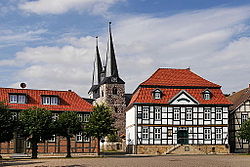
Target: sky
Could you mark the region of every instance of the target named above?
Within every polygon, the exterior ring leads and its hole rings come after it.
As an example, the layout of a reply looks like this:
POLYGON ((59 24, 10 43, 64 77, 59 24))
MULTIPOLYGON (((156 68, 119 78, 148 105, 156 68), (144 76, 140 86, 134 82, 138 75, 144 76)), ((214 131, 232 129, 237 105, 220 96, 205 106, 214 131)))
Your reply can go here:
POLYGON ((208 80, 221 85, 224 93, 231 93, 248 87, 250 80, 250 0, 146 0, 0 0, 0 87, 20 88, 20 83, 25 82, 28 89, 72 90, 84 97, 88 97, 87 93, 91 86, 92 75, 95 52, 95 36, 99 36, 99 43, 101 55, 104 62, 108 36, 108 22, 111 21, 116 57, 120 76, 126 83, 126 93, 132 93, 140 83, 147 79, 152 73, 160 67, 171 68, 186 68, 190 67, 192 71, 208 80))

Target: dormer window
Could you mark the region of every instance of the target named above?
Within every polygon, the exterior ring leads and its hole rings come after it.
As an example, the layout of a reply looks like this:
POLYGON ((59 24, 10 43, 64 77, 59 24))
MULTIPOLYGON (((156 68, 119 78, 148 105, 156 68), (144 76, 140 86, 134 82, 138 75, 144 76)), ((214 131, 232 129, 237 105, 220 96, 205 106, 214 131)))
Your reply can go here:
POLYGON ((11 103, 26 104, 27 99, 26 101, 26 95, 24 94, 10 94, 9 97, 9 102, 11 103))
POLYGON ((59 97, 57 96, 42 96, 42 104, 45 105, 58 105, 59 103, 59 97))
POLYGON ((161 90, 157 89, 153 91, 153 98, 156 99, 161 99, 162 95, 162 94, 161 90))
POLYGON ((205 90, 203 93, 203 99, 206 100, 210 100, 212 95, 210 91, 209 90, 205 90))

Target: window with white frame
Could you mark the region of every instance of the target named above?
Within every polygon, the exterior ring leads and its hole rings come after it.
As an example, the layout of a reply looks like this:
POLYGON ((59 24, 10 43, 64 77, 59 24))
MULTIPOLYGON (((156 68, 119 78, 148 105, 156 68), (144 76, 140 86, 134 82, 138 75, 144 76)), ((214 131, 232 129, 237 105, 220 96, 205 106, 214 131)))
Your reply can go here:
POLYGON ((83 120, 83 115, 80 113, 77 114, 77 115, 80 122, 84 121, 83 120))
POLYGON ((161 99, 161 96, 162 92, 158 89, 157 89, 153 91, 153 98, 156 99, 161 99))
POLYGON ((241 116, 241 120, 242 122, 240 123, 246 122, 244 121, 248 120, 248 114, 242 114, 241 116))
POLYGON ((186 120, 192 120, 192 108, 186 108, 186 120))
POLYGON ((203 92, 203 96, 204 100, 210 100, 211 98, 211 92, 208 90, 207 90, 203 92))
POLYGON ((155 120, 161 120, 161 107, 157 106, 156 108, 155 106, 155 120))
POLYGON ((221 120, 222 118, 222 108, 216 108, 216 120, 221 120))
POLYGON ((84 136, 83 141, 86 142, 90 142, 90 138, 86 136, 84 136))
POLYGON ((143 107, 142 116, 143 119, 149 119, 149 107, 143 107))
POLYGON ((83 141, 83 137, 81 132, 77 134, 76 135, 76 142, 82 142, 83 141))
POLYGON ((26 141, 26 148, 31 148, 31 142, 30 141, 26 141))
POLYGON ((52 138, 47 141, 50 142, 55 142, 56 140, 56 136, 57 135, 53 134, 52 138))
POLYGON ((84 114, 83 117, 83 122, 88 122, 90 117, 90 114, 84 114))
POLYGON ((45 105, 58 105, 59 103, 59 98, 55 96, 42 96, 42 104, 45 105))
POLYGON ((180 120, 180 108, 174 108, 174 120, 180 120))
POLYGON ((222 139, 222 128, 216 128, 216 139, 222 139))
POLYGON ((205 130, 204 128, 204 139, 206 140, 210 140, 211 138, 211 129, 206 128, 205 130))
POLYGON ((9 96, 9 102, 11 103, 26 104, 26 95, 16 94, 17 95, 12 94, 10 95, 9 96))
POLYGON ((248 141, 246 139, 242 139, 242 143, 244 144, 248 144, 248 141))
POLYGON ((168 129, 167 132, 168 137, 172 137, 173 135, 173 130, 172 129, 168 129))
POLYGON ((149 129, 147 127, 143 127, 145 128, 142 128, 142 139, 148 139, 149 135, 149 129))
POLYGON ((204 108, 204 120, 210 120, 211 118, 211 108, 204 108))
POLYGON ((54 120, 58 120, 59 116, 59 113, 51 113, 53 114, 52 119, 54 120))
POLYGON ((161 139, 161 129, 159 128, 155 128, 154 131, 154 138, 157 139, 161 139))

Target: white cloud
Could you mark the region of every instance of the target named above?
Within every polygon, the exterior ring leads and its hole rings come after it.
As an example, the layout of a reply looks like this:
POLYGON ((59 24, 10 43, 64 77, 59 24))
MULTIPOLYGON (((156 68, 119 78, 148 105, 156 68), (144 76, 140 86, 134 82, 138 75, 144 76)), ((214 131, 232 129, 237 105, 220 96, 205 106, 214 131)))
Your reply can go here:
MULTIPOLYGON (((186 68, 190 66, 193 71, 210 80, 222 85, 227 92, 246 87, 249 82, 249 74, 250 68, 248 59, 250 51, 250 38, 244 35, 249 30, 249 26, 245 23, 250 17, 250 7, 240 7, 236 8, 224 8, 204 10, 189 12, 161 18, 148 15, 117 17, 114 23, 113 30, 114 40, 120 75, 125 81, 127 92, 132 92, 138 84, 150 76, 158 67, 186 68)), ((6 60, 0 61, 0 65, 13 64, 22 64, 23 68, 16 73, 18 82, 27 82, 29 87, 34 88, 61 89, 72 89, 82 95, 86 96, 90 87, 95 43, 94 38, 89 36, 80 38, 72 37, 66 37, 57 41, 67 44, 63 47, 53 46, 42 46, 34 48, 26 48, 22 51, 17 53, 14 60, 6 60)), ((104 34, 101 38, 101 52, 105 53, 105 40, 108 34, 104 34)))
POLYGON ((108 9, 110 7, 114 4, 123 0, 51 0, 37 0, 35 1, 28 1, 24 2, 19 5, 19 8, 24 11, 39 14, 61 14, 67 12, 71 10, 76 10, 80 12, 86 11, 95 14, 101 14, 105 13, 108 9))

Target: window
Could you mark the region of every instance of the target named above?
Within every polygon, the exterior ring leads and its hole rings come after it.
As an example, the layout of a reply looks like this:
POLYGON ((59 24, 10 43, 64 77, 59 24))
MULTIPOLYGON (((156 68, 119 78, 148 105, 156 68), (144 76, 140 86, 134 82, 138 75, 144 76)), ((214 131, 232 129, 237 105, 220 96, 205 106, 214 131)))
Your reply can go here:
POLYGON ((204 120, 210 120, 211 118, 211 108, 204 108, 204 120))
POLYGON ((155 107, 155 120, 161 120, 161 107, 155 107))
POLYGON ((90 138, 86 136, 84 136, 83 141, 86 142, 90 142, 90 138))
POLYGON ((168 129, 167 132, 168 137, 172 137, 173 135, 173 130, 172 129, 168 129))
POLYGON ((216 108, 216 120, 221 120, 222 118, 222 108, 216 108))
POLYGON ((208 90, 207 90, 203 92, 203 96, 204 100, 210 100, 211 98, 211 92, 208 90))
POLYGON ((244 144, 248 144, 248 141, 246 139, 242 139, 242 143, 244 144))
POLYGON ((26 148, 31 148, 31 142, 30 141, 26 141, 26 148))
POLYGON ((59 113, 53 113, 53 117, 52 115, 53 120, 58 120, 59 116, 59 113))
POLYGON ((216 139, 222 139, 222 128, 216 128, 216 139))
POLYGON ((152 98, 157 99, 161 99, 161 96, 162 92, 158 89, 157 89, 153 92, 153 96, 155 96, 152 98))
POLYGON ((9 102, 12 103, 25 104, 26 102, 26 95, 23 95, 19 94, 17 95, 10 95, 9 98, 9 102))
POLYGON ((79 121, 82 122, 83 120, 83 115, 81 114, 77 114, 79 121))
POLYGON ((77 134, 76 135, 76 142, 82 142, 83 141, 83 137, 81 132, 77 134))
POLYGON ((145 128, 146 127, 142 128, 142 139, 148 139, 149 135, 149 129, 147 127, 145 128))
POLYGON ((117 95, 118 93, 118 91, 116 87, 114 87, 112 91, 113 95, 117 95))
POLYGON ((149 119, 149 107, 143 107, 142 116, 143 119, 149 119))
POLYGON ((50 96, 42 96, 42 104, 45 105, 58 105, 59 103, 59 98, 58 97, 50 96))
POLYGON ((192 120, 192 108, 186 108, 186 120, 192 120))
POLYGON ((174 120, 180 120, 180 108, 174 108, 174 120))
POLYGON ((88 122, 89 120, 90 114, 84 114, 83 117, 83 122, 88 122))
POLYGON ((242 122, 240 123, 246 122, 244 121, 248 120, 248 114, 242 114, 241 117, 242 122))
POLYGON ((157 139, 161 139, 161 129, 159 128, 155 128, 154 131, 154 138, 157 139))
POLYGON ((204 129, 204 139, 206 140, 210 140, 211 138, 211 129, 204 129))
POLYGON ((48 140, 48 142, 55 142, 56 140, 56 135, 54 134, 51 139, 48 140))

